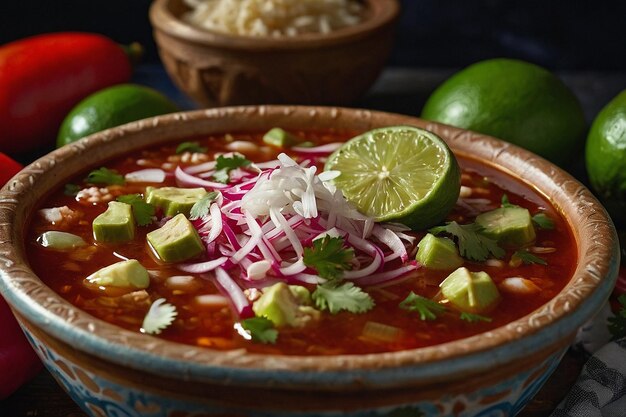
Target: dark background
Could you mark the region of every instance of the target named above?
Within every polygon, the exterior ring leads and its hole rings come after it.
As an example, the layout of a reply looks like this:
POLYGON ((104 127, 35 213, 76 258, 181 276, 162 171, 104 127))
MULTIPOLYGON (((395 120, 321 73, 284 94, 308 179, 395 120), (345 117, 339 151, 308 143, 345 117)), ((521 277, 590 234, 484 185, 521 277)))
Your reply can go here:
MULTIPOLYGON (((396 42, 390 65, 397 66, 459 68, 482 59, 502 56, 524 59, 554 70, 626 70, 626 1, 622 0, 535 0, 517 1, 495 0, 401 0, 403 10, 396 42)), ((0 0, 0 44, 42 32, 74 30, 98 32, 106 35, 121 43, 141 42, 147 49, 146 62, 159 62, 152 38, 150 23, 147 15, 151 0, 38 0, 16 1, 0 0)))

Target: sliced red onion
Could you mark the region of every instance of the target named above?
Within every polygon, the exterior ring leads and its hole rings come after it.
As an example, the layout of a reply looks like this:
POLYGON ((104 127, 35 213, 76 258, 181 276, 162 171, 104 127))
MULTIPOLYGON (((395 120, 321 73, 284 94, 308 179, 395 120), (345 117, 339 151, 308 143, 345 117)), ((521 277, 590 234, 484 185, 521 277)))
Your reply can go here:
POLYGON ((223 231, 227 239, 233 248, 235 250, 239 250, 241 246, 238 241, 236 235, 228 223, 229 222, 223 222, 223 231))
POLYGON ((274 160, 260 163, 253 163, 252 165, 261 170, 271 169, 272 168, 276 168, 280 166, 280 161, 278 159, 274 160))
POLYGON ((196 165, 187 167, 184 171, 189 174, 196 175, 194 174, 202 173, 207 171, 214 170, 214 169, 216 165, 216 161, 212 161, 206 162, 196 165))
POLYGON ((191 264, 181 264, 176 267, 184 272, 193 273, 205 273, 211 271, 224 264, 229 257, 223 256, 222 257, 209 261, 191 264))
POLYGON ((128 182, 138 182, 157 183, 161 183, 166 179, 166 174, 164 170, 156 168, 149 168, 128 173, 125 176, 125 180, 128 182))
POLYGON ((289 149, 296 153, 301 154, 319 156, 327 156, 339 148, 344 144, 342 143, 332 143, 314 147, 293 147, 289 149))
POLYGON ((286 236, 289 240, 292 245, 295 252, 299 257, 303 255, 303 248, 301 243, 297 237, 294 231, 279 210, 270 207, 270 216, 277 228, 280 227, 284 231, 286 236))
POLYGON ((179 166, 175 169, 175 177, 179 185, 185 186, 196 187, 200 187, 214 189, 221 189, 228 188, 228 185, 220 183, 207 181, 187 173, 179 166))
POLYGON ((267 274, 272 268, 272 262, 267 260, 262 260, 253 263, 246 267, 247 278, 250 280, 260 280, 266 278, 267 274))
POLYGON ((389 282, 389 281, 403 277, 405 274, 411 271, 416 270, 419 266, 416 262, 412 262, 402 266, 398 268, 387 271, 374 274, 355 279, 351 281, 358 285, 362 286, 366 286, 377 285, 383 283, 389 282))
POLYGON ((306 265, 304 263, 303 258, 299 258, 297 261, 287 266, 284 266, 279 269, 280 273, 284 276, 296 275, 302 272, 306 269, 306 265))
POLYGON ((243 291, 225 270, 218 266, 215 270, 216 279, 219 284, 224 290, 230 298, 240 316, 244 317, 251 314, 251 310, 249 302, 243 291))
POLYGON ((372 230, 372 235, 376 237, 378 240, 387 246, 392 250, 392 254, 385 256, 385 262, 395 259, 399 257, 404 263, 408 258, 408 254, 405 246, 397 234, 388 229, 382 227, 378 225, 375 225, 372 230))
MULTIPOLYGON (((246 256, 255 248, 257 247, 262 238, 262 234, 260 232, 260 226, 257 233, 253 233, 245 244, 230 258, 233 263, 238 263, 246 256)), ((249 214, 248 214, 246 214, 245 221, 257 223, 249 214)))
MULTIPOLYGON (((197 176, 198 177, 204 179, 212 177, 215 173, 217 171, 213 170, 209 170, 209 171, 198 173, 200 174, 196 174, 197 176)), ((188 170, 187 173, 189 173, 188 170)))
POLYGON ((292 276, 288 277, 288 279, 299 283, 309 284, 313 285, 322 284, 327 281, 327 280, 316 275, 304 273, 299 273, 292 276))
POLYGON ((219 207, 216 203, 211 203, 209 210, 211 218, 212 225, 211 229, 207 238, 207 243, 213 242, 222 232, 223 228, 222 213, 219 207))

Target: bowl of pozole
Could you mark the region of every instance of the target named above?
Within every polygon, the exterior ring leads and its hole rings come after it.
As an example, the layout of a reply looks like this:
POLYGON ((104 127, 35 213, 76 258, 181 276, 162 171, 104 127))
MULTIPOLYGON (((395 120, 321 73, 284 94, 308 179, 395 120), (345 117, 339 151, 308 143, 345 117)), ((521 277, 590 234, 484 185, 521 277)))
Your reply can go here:
POLYGON ((105 131, 59 149, 30 165, 3 187, 0 197, 0 290, 11 306, 35 350, 63 388, 90 415, 366 416, 515 415, 540 388, 559 362, 578 329, 606 302, 615 281, 618 256, 614 227, 603 208, 583 185, 555 166, 529 152, 493 138, 407 116, 356 109, 286 106, 222 108, 160 116, 105 131))

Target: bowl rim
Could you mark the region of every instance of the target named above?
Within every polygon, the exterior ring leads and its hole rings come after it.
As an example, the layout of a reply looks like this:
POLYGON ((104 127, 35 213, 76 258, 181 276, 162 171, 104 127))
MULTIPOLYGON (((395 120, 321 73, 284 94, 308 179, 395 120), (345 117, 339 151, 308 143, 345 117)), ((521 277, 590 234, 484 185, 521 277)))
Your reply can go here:
POLYGON ((145 119, 95 134, 50 153, 24 168, 0 190, 0 292, 21 316, 54 337, 80 350, 105 360, 154 374, 201 381, 245 385, 265 385, 270 378, 275 384, 288 388, 303 386, 326 389, 349 386, 396 386, 457 374, 484 371, 487 367, 503 365, 536 349, 570 342, 577 328, 596 313, 609 296, 616 279, 619 256, 615 229, 607 213, 590 191, 567 173, 541 158, 513 145, 491 137, 403 115, 359 109, 304 106, 238 106, 177 113, 145 119), (28 214, 45 196, 34 196, 51 184, 59 185, 80 170, 74 169, 71 174, 61 172, 62 163, 79 163, 87 155, 103 161, 125 142, 134 150, 153 137, 157 128, 164 136, 153 143, 160 143, 192 136, 187 133, 192 127, 207 132, 224 132, 223 127, 235 122, 243 130, 253 130, 259 126, 272 127, 277 120, 301 126, 306 120, 319 126, 347 123, 364 130, 387 124, 408 124, 425 128, 444 138, 454 151, 516 176, 545 196, 567 218, 578 246, 578 263, 572 279, 558 295, 534 312, 497 329, 464 339, 424 348, 366 355, 290 356, 247 353, 241 350, 223 352, 180 344, 125 330, 96 318, 70 304, 40 281, 27 264, 22 235, 28 214), (547 182, 541 186, 527 183, 531 177, 547 182))
POLYGON ((292 37, 261 37, 231 34, 198 27, 183 21, 168 10, 168 5, 171 0, 155 0, 150 7, 149 17, 155 31, 161 31, 175 38, 206 46, 228 49, 237 49, 258 51, 277 50, 307 50, 353 42, 372 35, 390 26, 399 17, 400 7, 398 0, 365 0, 373 9, 373 16, 357 24, 338 29, 327 34, 305 34, 292 37))

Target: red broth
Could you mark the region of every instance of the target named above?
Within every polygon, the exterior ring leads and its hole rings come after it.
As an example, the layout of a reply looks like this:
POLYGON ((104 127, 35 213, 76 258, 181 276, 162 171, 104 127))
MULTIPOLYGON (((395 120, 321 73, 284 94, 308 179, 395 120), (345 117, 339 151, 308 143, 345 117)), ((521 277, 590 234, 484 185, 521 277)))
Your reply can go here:
MULTIPOLYGON (((162 297, 177 308, 178 315, 174 323, 157 336, 171 341, 223 350, 242 348, 252 352, 297 355, 361 354, 402 350, 434 345, 470 336, 496 328, 530 313, 555 296, 571 277, 577 261, 575 242, 566 222, 544 197, 523 183, 477 161, 459 158, 462 169, 462 185, 472 189, 472 195, 455 208, 447 219, 463 223, 472 221, 477 212, 498 208, 505 193, 511 203, 527 208, 531 214, 542 212, 554 221, 554 230, 537 229, 537 238, 531 252, 545 260, 548 265, 528 264, 511 264, 511 249, 501 261, 476 262, 466 261, 464 266, 473 271, 486 271, 497 284, 507 277, 523 277, 529 279, 541 289, 531 296, 501 292, 502 298, 496 308, 487 315, 491 321, 470 322, 459 319, 459 313, 450 308, 433 320, 421 320, 419 314, 399 308, 399 304, 412 291, 430 299, 438 294, 440 282, 451 272, 420 268, 407 274, 405 278, 386 285, 365 288, 377 304, 372 310, 359 314, 342 311, 334 315, 323 311, 320 319, 301 328, 281 327, 275 344, 265 344, 243 338, 234 325, 240 320, 235 310, 227 306, 212 307, 198 303, 196 296, 221 293, 209 273, 182 287, 174 285, 167 278, 173 276, 190 275, 154 259, 146 243, 145 234, 157 228, 156 224, 137 228, 136 238, 128 243, 116 245, 95 244, 91 224, 94 218, 106 209, 108 203, 65 195, 62 189, 51 194, 39 207, 46 208, 66 206, 73 211, 73 215, 53 224, 36 214, 33 218, 28 232, 27 251, 31 266, 44 282, 72 304, 101 319, 133 331, 140 331, 143 319, 151 303, 162 297), (136 259, 151 272, 151 284, 144 292, 121 289, 94 290, 83 285, 84 278, 101 268, 127 258, 136 259), (67 231, 82 237, 89 245, 70 251, 57 251, 44 248, 35 241, 41 233, 50 230, 67 231), (363 332, 366 324, 374 322, 400 329, 390 341, 372 338, 363 332)), ((176 165, 191 166, 192 162, 182 160, 191 156, 175 155, 176 143, 137 152, 109 162, 105 166, 122 174, 154 166, 173 172, 176 165)), ((248 159, 259 162, 274 159, 281 149, 261 145, 262 133, 217 135, 193 139, 214 152, 225 152, 227 144, 235 140, 249 142, 259 149, 244 153, 248 159)), ((354 132, 318 131, 293 132, 317 144, 344 141, 353 136, 354 132)), ((118 195, 144 192, 146 184, 129 184, 122 186, 96 186, 94 194, 118 195)), ((85 172, 71 181, 83 188, 92 187, 83 183, 85 172)), ((168 176, 163 186, 176 186, 173 176, 168 176)), ((417 242, 426 232, 416 232, 417 242)), ((209 154, 201 158, 212 160, 214 155, 209 154)), ((408 251, 414 257, 414 244, 408 251)))

